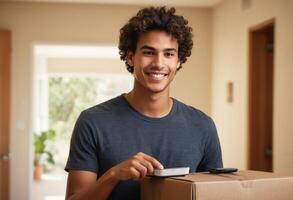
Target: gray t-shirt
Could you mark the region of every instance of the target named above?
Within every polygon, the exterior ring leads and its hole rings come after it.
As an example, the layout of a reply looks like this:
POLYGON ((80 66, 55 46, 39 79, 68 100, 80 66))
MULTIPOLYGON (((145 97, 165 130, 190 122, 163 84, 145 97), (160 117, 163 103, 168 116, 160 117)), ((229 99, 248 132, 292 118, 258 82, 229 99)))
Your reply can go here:
MULTIPOLYGON (((145 116, 134 109, 127 101, 123 95, 122 95, 86 110, 82 112, 77 121, 72 136, 69 157, 65 169, 66 171, 73 170, 81 170, 95 172, 99 177, 109 169, 134 155, 139 152, 143 152, 159 160, 165 168, 178 167, 190 167, 190 172, 195 172, 206 171, 211 168, 222 167, 222 158, 220 145, 216 129, 212 120, 202 112, 192 107, 173 99, 173 106, 171 111, 167 116, 160 118, 153 118, 145 116)), ((130 180, 120 182, 114 189, 109 199, 113 200, 120 199, 140 199, 140 195, 139 182, 130 180)))

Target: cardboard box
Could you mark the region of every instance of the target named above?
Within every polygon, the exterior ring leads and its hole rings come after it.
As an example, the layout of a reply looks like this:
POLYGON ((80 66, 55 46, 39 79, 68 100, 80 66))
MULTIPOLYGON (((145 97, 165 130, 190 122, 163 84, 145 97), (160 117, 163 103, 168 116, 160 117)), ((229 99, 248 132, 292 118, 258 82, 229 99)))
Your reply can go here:
POLYGON ((159 178, 152 178, 148 177, 142 180, 141 185, 141 199, 144 200, 216 200, 287 200, 293 200, 293 177, 287 177, 278 175, 273 173, 256 171, 241 171, 231 174, 221 174, 199 173, 194 173, 183 177, 159 178))

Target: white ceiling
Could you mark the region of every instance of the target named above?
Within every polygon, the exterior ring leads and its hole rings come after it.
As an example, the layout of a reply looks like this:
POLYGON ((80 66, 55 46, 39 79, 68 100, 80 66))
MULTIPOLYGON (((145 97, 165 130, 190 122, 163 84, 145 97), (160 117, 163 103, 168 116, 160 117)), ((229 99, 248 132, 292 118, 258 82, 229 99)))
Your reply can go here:
POLYGON ((18 2, 41 2, 62 3, 84 3, 105 4, 109 4, 114 5, 112 4, 133 5, 137 5, 150 6, 148 5, 157 6, 165 5, 169 6, 200 7, 212 7, 224 0, 9 0, 11 3, 11 1, 18 2))

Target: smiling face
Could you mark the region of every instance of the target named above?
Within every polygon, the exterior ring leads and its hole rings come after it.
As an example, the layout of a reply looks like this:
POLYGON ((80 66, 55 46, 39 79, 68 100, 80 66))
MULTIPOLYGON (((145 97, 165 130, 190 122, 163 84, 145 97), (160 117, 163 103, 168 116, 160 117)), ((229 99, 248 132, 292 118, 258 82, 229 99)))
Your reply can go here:
POLYGON ((129 52, 127 59, 128 64, 134 67, 133 73, 135 80, 134 89, 145 90, 152 93, 169 92, 169 86, 174 77, 176 73, 177 68, 180 64, 178 56, 178 45, 177 40, 170 35, 163 31, 149 31, 151 32, 144 33, 140 36, 137 42, 136 49, 136 53, 129 52))

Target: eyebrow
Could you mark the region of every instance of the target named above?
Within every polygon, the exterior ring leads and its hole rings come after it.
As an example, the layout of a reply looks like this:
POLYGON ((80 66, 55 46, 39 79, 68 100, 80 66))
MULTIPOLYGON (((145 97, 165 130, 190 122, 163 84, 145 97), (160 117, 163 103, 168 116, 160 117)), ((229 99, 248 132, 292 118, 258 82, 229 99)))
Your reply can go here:
MULTIPOLYGON (((142 49, 144 49, 156 51, 157 50, 153 47, 147 45, 143 45, 140 49, 144 50, 142 49)), ((166 51, 173 51, 177 52, 177 49, 173 48, 167 48, 163 50, 166 51)))

